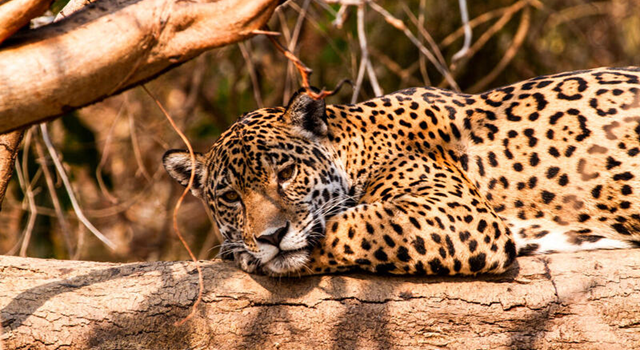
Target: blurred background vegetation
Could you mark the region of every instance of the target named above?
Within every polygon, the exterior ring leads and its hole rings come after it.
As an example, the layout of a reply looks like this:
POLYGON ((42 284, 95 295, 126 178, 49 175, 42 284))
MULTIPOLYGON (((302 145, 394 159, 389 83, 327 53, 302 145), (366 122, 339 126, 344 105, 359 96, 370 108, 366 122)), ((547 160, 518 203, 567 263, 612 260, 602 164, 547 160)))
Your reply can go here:
MULTIPOLYGON (((467 4, 473 34, 470 48, 462 59, 453 62, 452 56, 462 48, 464 39, 460 9, 458 1, 414 0, 366 2, 359 11, 358 1, 294 0, 281 5, 270 21, 270 29, 282 33, 278 39, 313 70, 312 85, 331 89, 341 80, 347 78, 357 83, 361 65, 366 68, 356 89, 345 88, 326 102, 333 104, 367 100, 378 92, 387 93, 407 87, 429 85, 451 88, 440 72, 447 70, 461 91, 470 93, 483 91, 543 74, 604 66, 640 65, 640 0, 624 0, 589 2, 564 0, 546 2, 530 1, 474 1, 467 4), (393 19, 402 21, 407 28, 403 33, 393 19)), ((79 202, 89 220, 117 246, 112 251, 93 236, 79 221, 71 206, 68 195, 43 146, 40 134, 34 128, 26 134, 16 170, 0 212, 0 254, 20 254, 33 257, 114 261, 163 260, 186 259, 187 255, 172 231, 171 212, 183 189, 167 176, 161 165, 162 154, 168 149, 185 147, 150 97, 139 87, 51 122, 48 129, 66 169, 79 202), (54 201, 59 202, 64 214, 61 220, 54 210, 54 201), (45 182, 48 175, 52 183, 55 196, 45 182)), ((147 85, 186 133, 196 150, 205 151, 221 132, 243 113, 260 107, 286 104, 291 94, 300 87, 298 74, 280 52, 262 35, 245 42, 209 52, 161 76, 147 85)), ((218 235, 202 204, 190 195, 180 209, 179 222, 187 240, 199 258, 212 258, 217 254, 218 235)), ((58 11, 67 1, 57 0, 51 10, 58 11)))

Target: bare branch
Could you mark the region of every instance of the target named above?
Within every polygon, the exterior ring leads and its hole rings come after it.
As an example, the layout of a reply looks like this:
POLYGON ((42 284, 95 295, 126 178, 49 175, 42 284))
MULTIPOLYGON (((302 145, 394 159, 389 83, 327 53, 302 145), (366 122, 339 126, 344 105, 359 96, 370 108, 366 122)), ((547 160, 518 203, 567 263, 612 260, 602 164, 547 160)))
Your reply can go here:
MULTIPOLYGON (((431 81, 428 75, 427 67, 426 63, 426 59, 424 55, 419 55, 419 66, 421 75, 423 79, 424 85, 428 86, 431 85, 431 81)), ((426 15, 426 0, 420 0, 419 7, 419 11, 417 27, 420 28, 424 28, 424 23, 426 15)))
POLYGON ((244 42, 240 42, 238 45, 240 49, 242 55, 245 61, 250 78, 252 82, 253 94, 259 108, 264 107, 260 90, 260 86, 258 80, 253 63, 251 56, 250 50, 244 42))
POLYGON ((148 181, 146 182, 151 182, 152 180, 143 163, 142 157, 138 143, 136 128, 134 119, 132 115, 128 114, 130 134, 131 136, 131 141, 135 160, 138 166, 138 170, 142 173, 143 177, 148 181))
MULTIPOLYGON (((378 81, 371 63, 369 56, 369 51, 366 37, 364 15, 364 6, 359 6, 357 13, 357 20, 358 36, 360 44, 362 58, 361 59, 365 64, 370 83, 374 92, 375 96, 379 96, 383 95, 383 91, 379 85, 378 81)), ((353 100, 352 103, 356 103, 353 100)))
MULTIPOLYGON (((30 183, 26 179, 20 166, 17 163, 15 169, 19 184, 23 191, 27 200, 29 216, 27 223, 21 235, 22 243, 20 246, 20 250, 19 255, 25 257, 26 255, 26 250, 28 246, 38 213, 35 205, 34 196, 30 183)), ((13 255, 17 249, 18 245, 17 245, 6 254, 13 255)))
POLYGON ((402 21, 396 18, 383 8, 376 3, 370 2, 369 4, 371 8, 380 13, 384 17, 386 21, 397 29, 402 31, 410 40, 432 63, 444 77, 448 84, 456 91, 461 91, 453 78, 447 67, 440 64, 436 58, 415 36, 406 26, 402 21))
POLYGON ((174 325, 179 326, 183 324, 196 314, 198 305, 201 302, 204 289, 203 274, 199 263, 179 229, 177 217, 179 210, 184 199, 189 192, 194 182, 195 177, 196 161, 195 154, 190 142, 181 130, 177 126, 175 122, 156 97, 147 89, 145 85, 142 85, 143 90, 151 97, 167 119, 174 130, 179 136, 185 144, 188 150, 190 156, 191 166, 190 176, 187 185, 184 189, 175 206, 172 217, 174 231, 191 258, 196 268, 198 276, 198 294, 190 313, 183 319, 174 323, 174 325))
POLYGON ((530 22, 530 8, 528 7, 523 10, 521 21, 513 40, 511 44, 504 54, 499 63, 493 68, 491 72, 484 77, 470 88, 469 87, 469 92, 478 92, 486 88, 506 67, 512 60, 522 44, 523 43, 529 28, 530 22))
POLYGON ((41 168, 43 172, 48 190, 54 209, 56 217, 60 226, 61 232, 64 239, 69 258, 73 256, 73 247, 71 239, 71 230, 63 212, 55 187, 53 177, 49 169, 43 148, 41 144, 40 140, 36 140, 35 144, 41 168))
POLYGON ((116 198, 109 192, 104 183, 104 180, 102 174, 102 170, 108 158, 110 149, 111 141, 115 127, 125 108, 125 104, 127 103, 127 98, 125 93, 125 101, 121 105, 110 127, 104 142, 104 146, 101 153, 101 157, 99 162, 96 168, 96 173, 95 175, 97 180, 98 186, 102 194, 112 203, 117 203, 118 199, 116 198))
POLYGON ((466 0, 459 0, 459 4, 462 22, 464 30, 464 41, 463 46, 460 51, 459 51, 453 55, 452 60, 454 63, 460 59, 465 56, 469 49, 471 43, 472 35, 471 27, 469 24, 469 19, 466 0))
POLYGON ((358 35, 360 43, 361 53, 361 58, 355 85, 351 100, 352 105, 357 102, 364 79, 365 74, 367 66, 368 51, 366 45, 366 38, 364 41, 364 47, 363 45, 364 29, 361 29, 361 25, 363 28, 364 6, 360 5, 362 6, 358 6, 357 12, 358 22, 357 20, 358 30, 358 35))
POLYGON ((76 199, 73 189, 62 164, 52 143, 47 130, 46 124, 41 124, 40 129, 42 136, 49 154, 53 161, 57 171, 62 180, 74 210, 80 222, 86 227, 101 241, 112 250, 116 250, 116 245, 97 229, 84 215, 81 208, 76 199))
POLYGON ((7 187, 12 175, 15 162, 20 143, 23 137, 23 130, 19 130, 0 135, 0 205, 1 207, 6 191, 7 187))
POLYGON ((0 4, 0 42, 2 42, 23 27, 28 24, 31 19, 36 17, 45 12, 49 7, 53 0, 12 0, 0 4))
POLYGON ((238 0, 203 0, 183 1, 161 0, 97 0, 94 6, 86 7, 58 22, 14 37, 0 52, 0 122, 0 133, 55 117, 76 108, 95 102, 147 80, 209 49, 243 40, 254 35, 253 31, 264 25, 277 5, 277 0, 242 1, 238 0))
MULTIPOLYGON (((302 27, 302 25, 304 22, 310 1, 311 0, 305 0, 301 10, 298 15, 294 29, 290 37, 287 35, 284 37, 288 39, 287 49, 291 54, 295 55, 295 52, 302 27)), ((285 88, 283 94, 283 104, 287 104, 291 94, 291 78, 294 73, 292 63, 294 63, 291 59, 287 64, 285 79, 285 88)), ((286 28, 286 22, 282 22, 282 26, 286 28)), ((292 6, 295 6, 295 3, 291 3, 292 6)), ((268 37, 272 40, 274 38, 268 37)))

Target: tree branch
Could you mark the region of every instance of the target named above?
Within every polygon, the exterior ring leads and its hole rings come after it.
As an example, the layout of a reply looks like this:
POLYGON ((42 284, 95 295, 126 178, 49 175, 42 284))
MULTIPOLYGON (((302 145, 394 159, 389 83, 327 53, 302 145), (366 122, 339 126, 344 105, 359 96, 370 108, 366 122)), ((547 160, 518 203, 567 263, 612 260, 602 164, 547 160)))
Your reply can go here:
MULTIPOLYGON (((16 32, 22 27, 28 24, 31 19, 45 12, 48 8, 52 0, 13 0, 4 3, 0 3, 0 43, 1 43, 16 32)), ((0 131, 0 207, 6 192, 7 186, 13 172, 13 168, 19 145, 23 137, 24 130, 17 130, 5 134, 0 131)))
POLYGON ((0 313, 2 328, 0 339, 8 349, 83 349, 148 348, 179 349, 331 348, 490 348, 585 349, 638 348, 640 341, 640 251, 623 250, 558 254, 520 258, 517 266, 505 275, 470 278, 433 278, 356 275, 319 276, 300 279, 275 279, 244 274, 229 263, 216 261, 202 262, 206 292, 198 315, 179 328, 172 324, 187 315, 197 293, 197 277, 191 263, 169 262, 118 264, 0 257, 0 313))
POLYGON ((199 0, 185 1, 163 0, 98 0, 56 23, 10 38, 0 52, 0 110, 0 133, 56 117, 69 111, 103 99, 156 76, 167 70, 188 60, 209 49, 240 41, 252 36, 253 31, 263 26, 270 17, 277 4, 278 0, 199 0))
POLYGON ((44 13, 49 7, 53 0, 12 0, 1 4, 0 5, 0 43, 12 35, 24 26, 28 24, 30 20, 44 13))
POLYGON ((18 152, 18 147, 23 137, 23 130, 17 130, 4 134, 0 134, 0 205, 1 207, 6 191, 7 187, 12 175, 15 162, 18 152))

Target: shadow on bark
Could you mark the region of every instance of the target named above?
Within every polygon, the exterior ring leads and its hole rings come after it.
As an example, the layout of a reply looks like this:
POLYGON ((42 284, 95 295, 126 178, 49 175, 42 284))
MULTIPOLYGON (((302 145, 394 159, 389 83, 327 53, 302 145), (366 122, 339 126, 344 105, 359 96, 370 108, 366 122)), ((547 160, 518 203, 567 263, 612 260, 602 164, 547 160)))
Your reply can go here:
MULTIPOLYGON (((189 314, 197 293, 197 274, 191 269, 181 278, 174 278, 175 266, 187 267, 182 263, 163 262, 159 263, 137 263, 103 269, 31 288, 17 295, 0 313, 3 320, 3 331, 8 332, 23 325, 24 321, 53 297, 86 289, 90 297, 100 298, 104 295, 92 295, 92 286, 112 281, 160 272, 161 286, 145 293, 146 297, 133 308, 127 307, 136 301, 137 295, 121 301, 123 308, 112 307, 108 317, 88 319, 93 325, 83 338, 83 342, 88 347, 102 349, 121 348, 127 344, 145 348, 181 349, 187 347, 204 347, 250 349, 273 347, 274 336, 287 339, 293 344, 305 344, 305 335, 314 331, 312 322, 305 324, 305 317, 300 317, 299 308, 316 322, 324 316, 315 307, 321 303, 331 303, 331 333, 325 337, 323 347, 337 349, 362 347, 364 340, 367 348, 388 349, 398 346, 396 336, 388 328, 390 323, 397 322, 389 311, 389 303, 412 299, 411 288, 407 289, 407 285, 476 282, 480 280, 492 283, 512 283, 519 270, 517 265, 505 274, 497 276, 481 276, 473 278, 449 277, 379 276, 360 274, 277 279, 261 276, 250 276, 236 271, 229 265, 221 272, 220 267, 226 265, 219 263, 203 266, 205 281, 205 295, 197 317, 206 322, 190 321, 178 328, 173 324, 189 314), (232 310, 220 310, 216 308, 213 312, 242 312, 242 322, 234 322, 237 343, 223 344, 219 342, 229 330, 225 324, 209 322, 212 303, 217 303, 221 299, 232 298, 245 303, 232 310), (222 287, 228 282, 233 283, 239 278, 250 281, 254 290, 257 285, 267 293, 267 297, 252 298, 252 289, 245 296, 227 295, 222 287), (327 296, 323 299, 301 302, 319 289, 327 296), (321 283, 325 277, 329 283, 321 283)), ((517 332, 531 332, 526 323, 517 332)), ((544 322, 544 314, 529 322, 544 322)), ((219 313, 215 319, 225 320, 219 313)))

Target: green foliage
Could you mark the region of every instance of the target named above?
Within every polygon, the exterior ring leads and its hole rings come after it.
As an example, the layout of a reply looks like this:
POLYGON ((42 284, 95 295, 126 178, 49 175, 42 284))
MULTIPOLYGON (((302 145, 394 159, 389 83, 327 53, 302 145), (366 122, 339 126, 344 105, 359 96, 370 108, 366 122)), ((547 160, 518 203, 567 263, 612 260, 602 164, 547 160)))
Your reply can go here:
POLYGON ((70 0, 56 0, 51 4, 50 9, 53 13, 54 14, 58 14, 67 4, 70 0))

